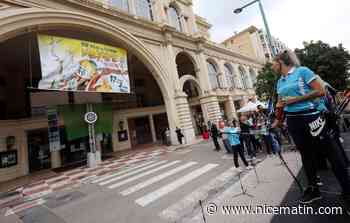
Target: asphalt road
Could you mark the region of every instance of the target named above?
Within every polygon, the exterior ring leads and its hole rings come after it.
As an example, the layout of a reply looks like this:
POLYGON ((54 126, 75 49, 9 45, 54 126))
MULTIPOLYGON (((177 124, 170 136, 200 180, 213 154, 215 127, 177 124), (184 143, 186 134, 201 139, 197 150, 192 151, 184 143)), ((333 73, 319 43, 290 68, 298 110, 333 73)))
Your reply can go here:
POLYGON ((184 218, 192 215, 199 207, 199 200, 203 200, 217 195, 238 180, 237 173, 233 168, 232 156, 227 154, 222 150, 218 152, 214 151, 212 142, 196 144, 188 148, 166 154, 166 156, 158 157, 117 171, 104 176, 100 176, 77 188, 67 191, 63 191, 47 196, 44 204, 18 213, 24 223, 82 223, 134 223, 138 222, 151 223, 180 222, 184 218))

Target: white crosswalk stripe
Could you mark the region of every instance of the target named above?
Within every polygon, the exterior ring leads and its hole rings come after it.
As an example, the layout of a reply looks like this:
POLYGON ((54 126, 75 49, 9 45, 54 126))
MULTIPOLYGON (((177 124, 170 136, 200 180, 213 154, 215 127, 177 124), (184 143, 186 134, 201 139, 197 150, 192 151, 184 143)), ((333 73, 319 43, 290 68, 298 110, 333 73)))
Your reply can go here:
MULTIPOLYGON (((134 203, 142 207, 146 207, 150 204, 157 203, 161 198, 165 198, 173 192, 181 188, 187 189, 183 187, 201 176, 203 181, 204 175, 220 165, 215 163, 204 164, 195 168, 190 168, 198 165, 199 162, 174 160, 173 161, 165 160, 153 160, 125 169, 121 169, 121 171, 95 179, 94 183, 112 190, 117 190, 124 187, 124 189, 117 192, 123 196, 127 196, 141 192, 134 199, 134 203), (162 183, 166 179, 170 180, 162 183), (151 189, 153 190, 146 190, 146 188, 151 189)), ((214 189, 220 187, 230 178, 234 177, 234 173, 233 168, 229 168, 219 175, 194 190, 189 192, 186 196, 180 197, 160 210, 158 216, 166 220, 177 221, 184 216, 197 205, 199 199, 203 199, 214 189)))
POLYGON ((108 186, 109 189, 114 189, 121 186, 136 180, 141 178, 152 174, 156 172, 174 165, 181 162, 182 161, 174 161, 172 162, 167 164, 151 170, 140 174, 130 178, 124 180, 115 184, 108 186))
POLYGON ((140 198, 135 201, 139 205, 144 207, 160 198, 173 191, 191 181, 209 171, 218 166, 218 164, 208 164, 203 167, 196 170, 182 177, 167 185, 162 187, 159 189, 144 196, 140 198))
POLYGON ((113 174, 110 174, 106 176, 101 177, 96 180, 95 180, 91 183, 97 183, 113 177, 118 176, 125 173, 135 169, 142 168, 140 167, 146 166, 155 162, 157 161, 151 161, 149 162, 143 163, 139 165, 125 169, 126 170, 119 171, 113 174))
POLYGON ((108 180, 100 182, 99 185, 101 186, 114 182, 118 180, 123 179, 129 176, 139 173, 143 171, 151 168, 165 163, 169 161, 165 160, 164 161, 160 161, 147 166, 142 168, 140 168, 134 171, 129 172, 125 174, 114 177, 108 180))
POLYGON ((190 162, 188 163, 183 165, 169 171, 160 175, 154 177, 144 182, 142 182, 121 192, 122 195, 125 196, 129 195, 155 183, 160 181, 168 177, 186 169, 198 163, 196 162, 190 162))

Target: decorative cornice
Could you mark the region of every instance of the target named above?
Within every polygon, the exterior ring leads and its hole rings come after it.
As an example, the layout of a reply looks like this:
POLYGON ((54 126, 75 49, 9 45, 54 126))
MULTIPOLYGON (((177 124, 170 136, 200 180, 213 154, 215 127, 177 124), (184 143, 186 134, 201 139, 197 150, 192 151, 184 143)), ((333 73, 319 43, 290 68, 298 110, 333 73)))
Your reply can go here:
POLYGON ((223 54, 230 55, 237 58, 257 64, 259 64, 263 66, 264 64, 257 60, 256 60, 253 58, 248 57, 233 51, 229 49, 218 45, 219 44, 214 44, 208 41, 203 44, 206 49, 212 50, 223 53, 223 54))

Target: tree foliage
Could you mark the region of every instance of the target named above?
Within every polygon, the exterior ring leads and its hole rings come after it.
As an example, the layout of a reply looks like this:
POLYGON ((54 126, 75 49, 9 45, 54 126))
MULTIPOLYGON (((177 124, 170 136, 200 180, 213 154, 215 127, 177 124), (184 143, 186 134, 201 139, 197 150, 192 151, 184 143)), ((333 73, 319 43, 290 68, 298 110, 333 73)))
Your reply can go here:
POLYGON ((295 52, 299 58, 302 65, 306 66, 312 70, 335 88, 339 90, 342 90, 349 86, 350 66, 350 55, 348 51, 340 44, 336 47, 332 47, 328 44, 321 41, 314 42, 313 41, 309 42, 303 42, 304 48, 302 49, 296 49, 295 52))
POLYGON ((257 97, 258 95, 259 100, 266 101, 272 96, 275 89, 276 82, 278 78, 278 76, 271 68, 272 64, 270 63, 266 63, 262 70, 259 73, 256 84, 255 85, 256 91, 257 97))

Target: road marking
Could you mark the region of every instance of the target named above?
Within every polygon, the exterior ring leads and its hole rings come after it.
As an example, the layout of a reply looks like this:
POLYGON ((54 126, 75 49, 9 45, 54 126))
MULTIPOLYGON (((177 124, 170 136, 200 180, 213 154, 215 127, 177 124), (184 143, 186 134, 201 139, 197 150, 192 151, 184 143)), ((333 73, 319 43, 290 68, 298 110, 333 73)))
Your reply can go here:
POLYGON ((190 162, 188 163, 183 165, 169 171, 165 173, 154 177, 144 182, 142 182, 121 192, 122 195, 125 196, 129 195, 155 183, 160 181, 170 176, 188 168, 198 163, 196 162, 190 162))
POLYGON ((115 184, 109 186, 108 188, 110 189, 114 189, 121 186, 133 181, 134 181, 141 178, 145 176, 147 176, 154 173, 158 171, 169 167, 181 162, 182 161, 175 161, 167 164, 154 169, 140 174, 135 176, 122 181, 115 184))
POLYGON ((163 161, 157 162, 148 166, 144 167, 128 173, 115 177, 112 178, 108 180, 100 182, 99 185, 102 186, 116 181, 127 177, 138 173, 143 171, 154 167, 162 164, 167 162, 169 161, 165 160, 163 161))
POLYGON ((149 161, 151 162, 147 162, 133 167, 128 168, 125 170, 117 172, 113 174, 110 174, 106 176, 98 178, 98 179, 93 181, 92 183, 97 183, 113 177, 116 176, 123 174, 130 171, 141 167, 146 166, 150 164, 156 162, 154 161, 149 161))
POLYGON ((226 155, 222 156, 222 159, 229 160, 233 159, 233 155, 225 154, 226 155))
POLYGON ((187 149, 185 150, 178 151, 175 153, 180 154, 186 154, 192 152, 192 149, 187 149))
POLYGON ((41 199, 38 199, 38 200, 27 202, 13 207, 8 209, 5 214, 5 216, 9 216, 20 212, 34 207, 37 206, 41 205, 45 203, 45 200, 41 199))
POLYGON ((173 191, 187 183, 191 181, 205 173, 218 166, 218 164, 207 164, 207 165, 194 171, 175 181, 165 186, 140 198, 135 201, 139 205, 144 207, 158 199, 167 194, 173 191))
POLYGON ((167 222, 177 222, 181 218, 185 216, 186 214, 192 210, 194 210, 197 205, 199 200, 203 200, 209 196, 210 191, 218 189, 222 187, 232 178, 236 177, 237 172, 234 171, 234 166, 224 172, 214 179, 208 183, 194 191, 182 199, 166 209, 161 212, 159 216, 167 220, 167 222))

